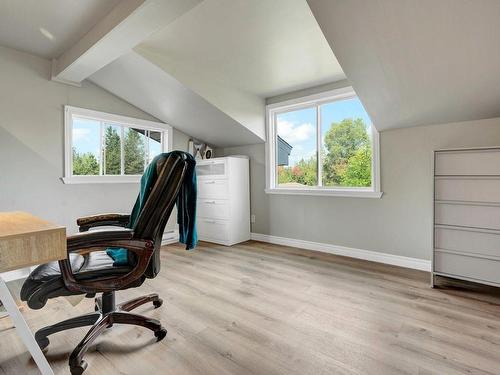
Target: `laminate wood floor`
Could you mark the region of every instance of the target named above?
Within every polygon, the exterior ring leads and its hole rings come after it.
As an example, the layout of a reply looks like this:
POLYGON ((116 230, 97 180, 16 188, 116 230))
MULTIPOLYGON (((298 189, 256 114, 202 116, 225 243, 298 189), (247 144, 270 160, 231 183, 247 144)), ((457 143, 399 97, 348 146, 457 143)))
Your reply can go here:
MULTIPOLYGON (((500 374, 500 296, 497 289, 474 286, 465 289, 461 283, 448 283, 447 288, 430 289, 427 273, 298 249, 250 241, 230 248, 201 242, 196 251, 187 252, 177 245, 162 248, 162 271, 156 279, 146 281, 141 288, 118 292, 118 302, 152 292, 158 292, 164 300, 163 306, 155 310, 150 305, 137 309, 138 313, 160 319, 169 331, 165 339, 158 344, 149 330, 131 326, 114 326, 98 340, 86 357, 89 366, 85 374, 173 374, 177 375, 206 374, 222 375, 227 374, 301 374, 500 374)), ((0 374, 38 374, 36 367, 13 330, 8 328, 8 318, 0 321, 0 374)), ((73 308, 63 297, 49 302, 44 309, 35 311, 25 309, 24 314, 33 330, 93 309, 93 300, 87 299, 73 308)), ((83 328, 52 335, 47 357, 57 374, 68 374, 68 356, 87 330, 83 328)))

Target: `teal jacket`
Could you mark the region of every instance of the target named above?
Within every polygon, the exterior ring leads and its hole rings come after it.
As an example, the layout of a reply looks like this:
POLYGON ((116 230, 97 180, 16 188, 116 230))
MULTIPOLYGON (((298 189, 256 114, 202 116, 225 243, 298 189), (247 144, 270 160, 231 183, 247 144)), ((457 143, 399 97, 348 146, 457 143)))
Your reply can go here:
MULTIPOLYGON (((186 244, 186 251, 195 248, 197 243, 196 214, 197 190, 197 181, 195 167, 196 163, 194 158, 191 154, 180 151, 172 151, 174 152, 160 154, 153 159, 146 169, 141 179, 140 186, 140 191, 132 211, 128 225, 129 228, 133 228, 141 212, 158 177, 157 170, 157 163, 159 158, 168 156, 175 153, 185 156, 187 163, 187 167, 186 174, 176 201, 177 211, 177 222, 179 226, 179 242, 186 244)), ((128 250, 124 248, 107 248, 107 254, 114 259, 114 266, 126 265, 128 262, 128 250)))

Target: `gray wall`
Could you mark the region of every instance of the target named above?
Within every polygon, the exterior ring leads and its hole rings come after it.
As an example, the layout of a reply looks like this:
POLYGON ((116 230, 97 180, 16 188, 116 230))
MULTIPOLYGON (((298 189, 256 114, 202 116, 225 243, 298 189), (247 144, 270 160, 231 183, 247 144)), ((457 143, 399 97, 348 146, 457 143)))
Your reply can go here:
MULTIPOLYGON (((89 82, 84 82, 81 88, 73 87, 49 81, 50 61, 7 48, 0 47, 0 211, 19 210, 27 211, 68 227, 69 234, 76 231, 75 219, 81 216, 104 212, 130 212, 138 191, 138 184, 82 184, 64 185, 60 179, 63 174, 63 108, 65 104, 150 120, 156 120, 145 113, 89 82)), ((188 136, 174 130, 173 142, 176 149, 187 149, 188 136)), ((174 225, 175 220, 171 220, 169 227, 174 225)))
POLYGON ((251 212, 256 215, 256 223, 252 224, 252 232, 376 251, 429 260, 431 256, 432 214, 432 151, 441 148, 491 146, 500 146, 500 118, 484 120, 419 127, 386 131, 380 134, 381 148, 381 184, 384 194, 381 199, 305 196, 269 195, 264 192, 265 184, 265 144, 219 149, 215 151, 218 156, 236 154, 249 155, 251 160, 251 212))

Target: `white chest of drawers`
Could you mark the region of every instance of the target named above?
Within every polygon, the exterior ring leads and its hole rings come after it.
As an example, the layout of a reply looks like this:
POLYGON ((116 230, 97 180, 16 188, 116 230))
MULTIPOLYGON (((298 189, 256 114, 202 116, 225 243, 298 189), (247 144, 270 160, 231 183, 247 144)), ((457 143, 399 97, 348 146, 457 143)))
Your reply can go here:
POLYGON ((477 149, 465 149, 436 151, 434 158, 434 201, 433 274, 432 283, 435 275, 439 275, 472 281, 496 286, 500 286, 500 148, 481 148, 477 149))
POLYGON ((222 244, 228 246, 245 241, 250 240, 250 204, 249 181, 249 160, 245 157, 224 157, 197 161, 196 169, 198 182, 197 220, 198 236, 200 240, 222 244))

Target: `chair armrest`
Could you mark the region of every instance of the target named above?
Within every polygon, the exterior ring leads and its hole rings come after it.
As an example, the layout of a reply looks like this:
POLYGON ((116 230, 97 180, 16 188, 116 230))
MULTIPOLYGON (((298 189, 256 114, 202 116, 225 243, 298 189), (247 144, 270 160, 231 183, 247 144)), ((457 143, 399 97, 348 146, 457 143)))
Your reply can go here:
POLYGON ((136 280, 144 274, 154 250, 154 245, 153 241, 133 238, 134 231, 129 229, 122 230, 102 231, 94 231, 81 233, 68 237, 67 242, 68 253, 88 250, 89 251, 100 251, 104 248, 111 247, 116 247, 125 248, 130 251, 134 252, 137 256, 137 263, 133 269, 125 275, 114 278, 105 277, 92 280, 81 281, 76 279, 72 271, 69 259, 60 260, 59 265, 65 286, 71 291, 85 293, 90 293, 112 291, 120 289, 136 280))
POLYGON ((122 214, 111 213, 102 214, 89 216, 80 218, 77 219, 77 224, 79 227, 79 231, 82 232, 88 231, 90 228, 102 226, 117 226, 126 227, 130 220, 130 215, 122 214))
POLYGON ((115 229, 105 230, 101 229, 88 232, 78 233, 67 237, 67 248, 68 252, 74 252, 80 250, 96 247, 101 247, 101 243, 103 247, 113 247, 107 243, 111 242, 132 240, 134 233, 133 229, 124 228, 122 229, 115 229))

